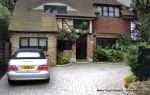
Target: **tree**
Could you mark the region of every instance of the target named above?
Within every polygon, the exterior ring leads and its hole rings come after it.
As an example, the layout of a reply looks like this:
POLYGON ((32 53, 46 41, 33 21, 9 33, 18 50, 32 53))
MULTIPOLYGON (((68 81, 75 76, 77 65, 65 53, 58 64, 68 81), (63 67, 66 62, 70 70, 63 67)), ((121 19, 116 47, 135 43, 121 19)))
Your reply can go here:
POLYGON ((7 7, 10 11, 13 11, 14 7, 14 2, 17 0, 0 0, 0 2, 3 6, 7 7))
POLYGON ((147 44, 150 44, 150 14, 144 14, 142 18, 143 19, 140 19, 139 23, 140 21, 140 26, 139 24, 138 30, 139 30, 143 41, 147 42, 147 44))
POLYGON ((143 16, 144 13, 146 13, 150 12, 150 0, 131 0, 133 1, 132 5, 133 11, 137 17, 139 17, 143 16))
POLYGON ((8 29, 9 21, 11 14, 11 12, 7 9, 9 8, 7 8, 1 4, 0 5, 0 41, 4 41, 5 39, 5 41, 9 39, 7 39, 8 37, 8 30, 7 32, 8 29))
POLYGON ((133 0, 133 4, 132 5, 133 11, 135 14, 135 16, 137 24, 137 28, 141 35, 143 41, 148 42, 146 43, 150 44, 150 26, 149 28, 150 24, 150 0, 133 0))

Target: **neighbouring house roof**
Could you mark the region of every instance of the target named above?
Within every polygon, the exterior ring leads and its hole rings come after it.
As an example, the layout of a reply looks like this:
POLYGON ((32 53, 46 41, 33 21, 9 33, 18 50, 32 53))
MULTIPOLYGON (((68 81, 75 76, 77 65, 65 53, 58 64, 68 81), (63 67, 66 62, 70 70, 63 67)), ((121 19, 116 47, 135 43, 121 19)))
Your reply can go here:
POLYGON ((18 0, 15 7, 13 14, 13 15, 10 22, 9 29, 11 31, 22 31, 26 32, 30 31, 43 32, 45 31, 56 32, 58 31, 56 20, 56 16, 54 15, 48 15, 44 14, 43 5, 46 4, 51 3, 55 4, 57 3, 67 5, 67 7, 71 10, 68 10, 67 16, 73 16, 90 17, 96 17, 95 12, 94 14, 94 9, 93 4, 97 3, 100 4, 108 4, 121 6, 121 4, 116 1, 118 0, 18 0))

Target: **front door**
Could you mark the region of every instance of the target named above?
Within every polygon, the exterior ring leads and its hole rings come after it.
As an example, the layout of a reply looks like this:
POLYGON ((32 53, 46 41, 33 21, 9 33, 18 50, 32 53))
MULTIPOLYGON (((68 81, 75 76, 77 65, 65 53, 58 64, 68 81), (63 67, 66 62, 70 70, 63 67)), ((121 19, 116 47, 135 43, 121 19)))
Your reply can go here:
POLYGON ((87 55, 87 35, 81 35, 76 41, 76 58, 79 59, 86 59, 87 55))

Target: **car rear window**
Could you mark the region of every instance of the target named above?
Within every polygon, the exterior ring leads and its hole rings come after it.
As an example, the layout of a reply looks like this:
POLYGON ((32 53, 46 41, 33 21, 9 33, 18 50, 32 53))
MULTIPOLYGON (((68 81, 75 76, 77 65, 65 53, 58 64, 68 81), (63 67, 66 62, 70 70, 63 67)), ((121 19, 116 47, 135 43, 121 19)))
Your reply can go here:
POLYGON ((15 56, 18 58, 22 58, 23 57, 25 58, 28 57, 26 58, 31 57, 36 58, 40 57, 40 53, 36 52, 20 52, 15 56))
POLYGON ((13 59, 44 59, 45 57, 43 53, 39 52, 18 52, 14 55, 13 59))

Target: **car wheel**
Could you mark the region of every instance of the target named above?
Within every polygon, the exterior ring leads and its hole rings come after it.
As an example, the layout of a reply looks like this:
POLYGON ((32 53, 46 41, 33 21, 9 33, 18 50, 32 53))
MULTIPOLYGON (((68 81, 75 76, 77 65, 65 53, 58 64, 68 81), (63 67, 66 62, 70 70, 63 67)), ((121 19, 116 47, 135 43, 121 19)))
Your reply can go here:
POLYGON ((9 79, 8 80, 9 85, 14 85, 14 81, 13 81, 9 79))

